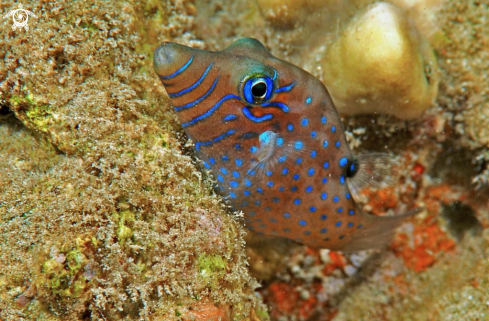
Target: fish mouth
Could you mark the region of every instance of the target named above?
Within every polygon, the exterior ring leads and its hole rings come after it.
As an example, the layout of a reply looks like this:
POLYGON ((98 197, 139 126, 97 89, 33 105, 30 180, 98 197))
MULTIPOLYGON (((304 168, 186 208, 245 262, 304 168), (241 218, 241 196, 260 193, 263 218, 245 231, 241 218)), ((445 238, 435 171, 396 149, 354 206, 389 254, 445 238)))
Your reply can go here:
POLYGON ((155 49, 153 57, 154 69, 162 81, 168 81, 184 73, 187 68, 192 64, 194 56, 191 48, 174 43, 168 42, 164 42, 156 49, 155 49))

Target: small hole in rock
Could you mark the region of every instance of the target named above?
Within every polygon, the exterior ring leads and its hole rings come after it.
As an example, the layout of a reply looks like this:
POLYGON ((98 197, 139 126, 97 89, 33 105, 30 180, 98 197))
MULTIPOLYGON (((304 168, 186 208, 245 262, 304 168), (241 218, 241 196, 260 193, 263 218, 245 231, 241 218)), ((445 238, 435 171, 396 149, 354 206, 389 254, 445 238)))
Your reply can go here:
POLYGON ((9 115, 12 111, 10 109, 8 104, 6 103, 0 103, 0 116, 5 116, 9 115))
POLYGON ((443 204, 443 208, 442 217, 446 220, 448 224, 448 228, 451 234, 459 241, 460 241, 468 231, 472 235, 478 235, 482 232, 483 226, 476 217, 473 209, 468 205, 458 201, 447 204, 443 204))

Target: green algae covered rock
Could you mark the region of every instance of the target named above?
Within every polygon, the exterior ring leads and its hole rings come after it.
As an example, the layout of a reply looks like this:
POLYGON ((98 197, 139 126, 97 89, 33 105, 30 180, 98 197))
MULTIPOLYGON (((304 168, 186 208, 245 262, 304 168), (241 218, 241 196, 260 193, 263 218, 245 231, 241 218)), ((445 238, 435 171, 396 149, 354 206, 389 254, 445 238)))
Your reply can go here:
MULTIPOLYGON (((1 20, 0 55, 5 63, 0 65, 0 103, 15 115, 0 120, 0 159, 3 165, 0 175, 0 298, 0 319, 82 320, 168 320, 186 318, 200 319, 191 311, 208 310, 236 319, 249 319, 260 304, 253 292, 256 282, 248 275, 242 238, 244 232, 240 223, 227 213, 219 198, 213 195, 211 182, 182 151, 165 93, 152 71, 152 51, 164 39, 199 45, 191 32, 194 27, 191 6, 180 2, 143 1, 138 3, 99 1, 32 1, 27 8, 39 18, 29 20, 29 31, 11 29, 10 20, 1 20)), ((2 5, 7 10, 18 7, 13 0, 2 5)))

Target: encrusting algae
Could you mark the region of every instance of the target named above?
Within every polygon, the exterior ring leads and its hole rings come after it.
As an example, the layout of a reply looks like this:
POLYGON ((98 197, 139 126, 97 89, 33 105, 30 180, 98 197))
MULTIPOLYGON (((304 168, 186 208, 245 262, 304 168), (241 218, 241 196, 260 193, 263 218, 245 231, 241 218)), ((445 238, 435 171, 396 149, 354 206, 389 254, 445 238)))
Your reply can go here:
MULTIPOLYGON (((31 2, 28 8, 40 18, 30 22, 30 32, 11 31, 11 21, 1 20, 2 40, 0 78, 1 101, 15 116, 1 120, 1 160, 4 165, 0 179, 0 240, 3 249, 0 255, 0 284, 0 319, 93 320, 147 319, 160 320, 205 320, 216 315, 226 319, 247 320, 255 318, 256 310, 264 310, 253 293, 256 283, 247 273, 241 225, 226 213, 220 199, 212 195, 211 181, 196 168, 190 157, 184 155, 173 128, 174 122, 153 74, 145 73, 148 52, 135 44, 149 41, 139 22, 143 18, 155 28, 151 33, 161 41, 170 39, 191 44, 193 35, 181 31, 192 27, 193 16, 189 15, 187 5, 172 3, 164 5, 151 1, 137 4, 80 1, 73 3, 31 2)), ((14 1, 2 4, 3 9, 14 8, 14 1)))
MULTIPOLYGON (((243 241, 245 230, 215 194, 207 172, 185 145, 185 137, 163 89, 152 69, 152 50, 165 40, 200 49, 220 50, 243 36, 257 38, 276 56, 304 68, 328 84, 323 65, 325 55, 352 19, 374 1, 326 1, 327 7, 275 10, 291 1, 274 1, 268 8, 259 1, 144 1, 135 4, 103 1, 47 2, 34 1, 24 6, 39 18, 29 20, 29 31, 12 29, 12 19, 0 20, 0 160, 3 165, 0 175, 0 320, 269 320, 482 320, 487 319, 487 228, 489 221, 487 189, 489 156, 486 131, 487 63, 488 5, 482 1, 428 0, 412 2, 398 0, 386 1, 402 9, 398 19, 412 18, 419 33, 427 37, 440 71, 440 85, 434 108, 429 108, 412 122, 399 121, 384 115, 343 117, 346 137, 355 152, 369 150, 399 154, 399 179, 393 186, 365 191, 364 209, 377 213, 396 210, 415 201, 427 210, 402 226, 389 250, 378 254, 363 252, 351 254, 297 247, 289 257, 263 257, 248 247, 250 269, 268 280, 261 289, 249 274, 243 241), (483 232, 453 228, 457 221, 445 213, 458 213, 463 209, 483 232), (473 178, 480 189, 473 191, 473 178)), ((18 2, 10 1, 0 4, 2 15, 18 6, 18 2)))

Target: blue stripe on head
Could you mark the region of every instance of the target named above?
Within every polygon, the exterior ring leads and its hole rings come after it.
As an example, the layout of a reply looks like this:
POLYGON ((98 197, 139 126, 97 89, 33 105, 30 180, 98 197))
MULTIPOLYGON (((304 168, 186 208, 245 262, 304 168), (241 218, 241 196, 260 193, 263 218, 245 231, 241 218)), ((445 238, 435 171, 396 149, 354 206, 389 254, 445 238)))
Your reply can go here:
POLYGON ((223 123, 224 122, 227 122, 235 120, 239 117, 238 116, 233 114, 230 114, 222 118, 223 123))
POLYGON ((189 66, 192 62, 194 58, 193 55, 185 64, 176 71, 173 73, 169 75, 165 76, 158 76, 163 80, 168 80, 173 78, 184 72, 189 66))
POLYGON ((260 117, 257 117, 252 114, 246 106, 242 108, 242 110, 243 114, 249 119, 254 122, 257 123, 269 120, 273 118, 273 115, 271 114, 266 114, 260 117))
POLYGON ((288 113, 290 109, 289 108, 288 106, 283 103, 277 102, 267 102, 269 103, 264 103, 260 105, 263 107, 277 107, 281 109, 284 113, 288 113))
POLYGON ((207 141, 197 142, 195 145, 196 150, 199 151, 201 146, 208 146, 218 142, 223 139, 235 133, 235 130, 228 130, 227 132, 221 135, 216 137, 209 141, 207 141))
POLYGON ((295 82, 294 82, 290 84, 276 89, 275 90, 274 92, 276 93, 287 92, 291 90, 295 85, 295 82))
POLYGON ((185 123, 181 123, 183 128, 191 126, 204 119, 205 119, 211 115, 226 101, 232 99, 236 99, 240 100, 240 97, 232 94, 230 94, 225 96, 211 108, 206 112, 196 117, 190 121, 185 123))
POLYGON ((175 98, 183 95, 189 92, 190 92, 200 85, 207 75, 213 65, 213 63, 211 63, 204 72, 202 76, 192 85, 191 86, 176 93, 173 93, 169 94, 170 99, 171 98, 175 98))
POLYGON ((194 101, 180 106, 175 106, 175 111, 179 111, 193 107, 204 100, 212 93, 216 86, 219 79, 219 76, 216 78, 211 86, 206 93, 194 101))

